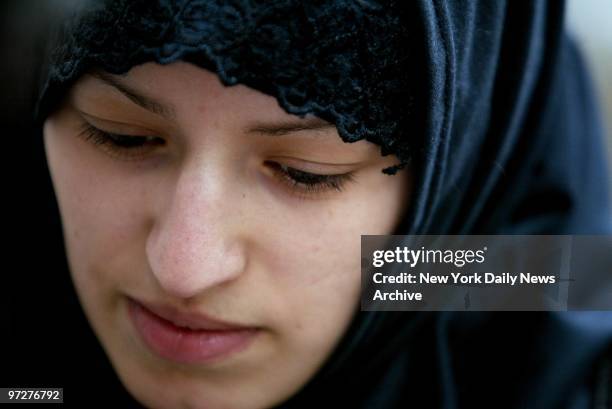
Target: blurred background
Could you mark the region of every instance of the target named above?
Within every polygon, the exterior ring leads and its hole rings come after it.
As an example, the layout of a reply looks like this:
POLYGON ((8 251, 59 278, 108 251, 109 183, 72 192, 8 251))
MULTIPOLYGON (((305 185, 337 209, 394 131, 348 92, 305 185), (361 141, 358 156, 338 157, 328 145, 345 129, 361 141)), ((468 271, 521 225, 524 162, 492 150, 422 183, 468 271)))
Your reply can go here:
POLYGON ((612 189, 612 0, 568 0, 567 7, 567 28, 577 40, 582 50, 593 77, 594 85, 594 90, 601 102, 601 114, 606 130, 606 134, 610 171, 610 185, 612 189))

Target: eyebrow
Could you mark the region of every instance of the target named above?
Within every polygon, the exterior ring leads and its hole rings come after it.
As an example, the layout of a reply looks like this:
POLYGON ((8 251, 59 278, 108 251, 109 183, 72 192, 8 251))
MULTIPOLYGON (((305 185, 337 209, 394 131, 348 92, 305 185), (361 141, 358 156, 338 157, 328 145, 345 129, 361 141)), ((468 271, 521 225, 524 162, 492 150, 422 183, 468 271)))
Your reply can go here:
POLYGON ((150 97, 147 96, 123 83, 114 76, 101 71, 94 71, 90 74, 106 84, 115 88, 134 103, 147 110, 168 119, 173 119, 176 117, 174 108, 169 105, 163 104, 150 97))
MULTIPOLYGON (((123 83, 115 76, 99 70, 94 70, 90 74, 106 84, 116 89, 133 102, 139 106, 151 112, 171 120, 176 118, 175 108, 170 105, 164 104, 123 83)), ((335 128, 334 124, 315 116, 312 116, 295 122, 287 121, 268 123, 257 123, 249 127, 245 132, 273 136, 282 136, 297 132, 319 130, 335 128)))
POLYGON ((248 129, 247 132, 273 136, 282 136, 301 131, 323 130, 324 129, 335 128, 334 124, 317 117, 308 117, 310 118, 303 119, 298 122, 292 122, 288 121, 271 123, 264 123, 256 124, 248 129))

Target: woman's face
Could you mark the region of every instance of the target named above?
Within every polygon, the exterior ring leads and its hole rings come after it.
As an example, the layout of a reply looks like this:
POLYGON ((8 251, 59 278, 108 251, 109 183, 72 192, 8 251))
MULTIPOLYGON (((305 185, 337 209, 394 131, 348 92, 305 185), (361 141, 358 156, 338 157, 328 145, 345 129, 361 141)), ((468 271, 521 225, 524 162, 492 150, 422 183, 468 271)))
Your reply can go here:
POLYGON ((150 63, 135 67, 125 77, 96 72, 82 77, 72 88, 64 104, 44 124, 44 143, 61 214, 69 264, 84 311, 124 385, 144 405, 161 408, 239 408, 271 406, 288 398, 309 380, 332 352, 359 307, 360 275, 360 234, 391 234, 406 204, 410 178, 405 171, 389 177, 380 170, 397 162, 395 156, 382 157, 377 146, 368 142, 344 143, 333 126, 314 117, 301 118, 282 111, 274 98, 244 86, 224 87, 213 73, 183 62, 166 66, 150 63))

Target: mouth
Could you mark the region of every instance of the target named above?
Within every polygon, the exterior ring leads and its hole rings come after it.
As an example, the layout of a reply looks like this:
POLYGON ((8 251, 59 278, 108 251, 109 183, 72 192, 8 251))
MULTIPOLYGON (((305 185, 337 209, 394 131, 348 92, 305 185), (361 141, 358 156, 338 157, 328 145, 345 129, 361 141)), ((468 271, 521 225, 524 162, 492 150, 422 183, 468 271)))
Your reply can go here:
POLYGON ((204 364, 220 361, 248 347, 259 332, 259 328, 224 322, 213 319, 198 313, 182 312, 170 307, 142 303, 128 297, 127 301, 129 315, 132 323, 145 345, 155 354, 160 357, 174 362, 186 364, 204 364))

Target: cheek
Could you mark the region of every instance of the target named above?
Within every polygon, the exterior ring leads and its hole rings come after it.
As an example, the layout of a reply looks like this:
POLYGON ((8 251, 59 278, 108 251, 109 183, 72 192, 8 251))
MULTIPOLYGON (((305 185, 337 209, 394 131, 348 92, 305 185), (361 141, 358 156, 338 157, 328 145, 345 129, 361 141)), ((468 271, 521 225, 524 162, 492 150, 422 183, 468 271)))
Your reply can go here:
POLYGON ((146 206, 147 201, 142 186, 142 177, 137 181, 126 174, 122 174, 116 166, 111 166, 105 158, 98 154, 91 154, 90 149, 84 142, 69 140, 68 136, 51 134, 45 137, 45 143, 50 171, 61 215, 67 256, 72 275, 81 297, 87 304, 110 288, 119 279, 125 280, 130 278, 129 271, 143 271, 137 264, 144 262, 144 243, 147 225, 146 206))
POLYGON ((408 175, 390 177, 383 174, 381 179, 376 175, 358 188, 344 192, 335 200, 318 203, 299 202, 292 206, 268 210, 269 214, 263 220, 275 220, 267 225, 260 224, 257 230, 267 232, 258 236, 260 243, 267 242, 265 246, 274 256, 270 262, 276 264, 275 271, 292 273, 283 273, 274 279, 288 281, 307 288, 320 286, 321 291, 334 283, 359 281, 361 265, 361 236, 391 234, 399 222, 407 206, 410 181, 408 175))
POLYGON ((285 327, 287 338, 295 348, 304 348, 299 355, 318 354, 324 355, 340 337, 350 322, 352 316, 359 306, 361 267, 361 234, 390 234, 399 221, 405 206, 407 183, 406 177, 390 179, 384 174, 381 182, 362 189, 347 190, 343 195, 343 199, 312 204, 307 203, 274 211, 274 222, 265 227, 261 226, 260 244, 269 286, 276 290, 272 293, 278 298, 276 312, 279 327, 285 327))

